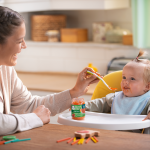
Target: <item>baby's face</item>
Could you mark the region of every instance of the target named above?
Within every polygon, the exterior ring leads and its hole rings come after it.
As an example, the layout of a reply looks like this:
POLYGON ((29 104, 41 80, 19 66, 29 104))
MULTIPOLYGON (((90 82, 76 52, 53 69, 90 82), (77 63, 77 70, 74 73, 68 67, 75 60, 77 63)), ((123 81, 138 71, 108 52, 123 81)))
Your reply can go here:
POLYGON ((121 87, 123 92, 125 96, 129 97, 133 97, 143 95, 145 92, 146 94, 146 85, 143 79, 143 76, 145 64, 133 62, 129 62, 128 64, 124 66, 123 70, 122 77, 121 87))

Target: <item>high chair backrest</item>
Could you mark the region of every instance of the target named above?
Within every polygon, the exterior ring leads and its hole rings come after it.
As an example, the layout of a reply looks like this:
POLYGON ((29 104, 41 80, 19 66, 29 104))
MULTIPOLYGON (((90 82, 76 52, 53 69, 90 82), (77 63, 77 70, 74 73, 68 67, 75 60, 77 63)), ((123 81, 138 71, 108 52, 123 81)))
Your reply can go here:
MULTIPOLYGON (((117 88, 117 91, 121 91, 121 87, 122 73, 122 69, 121 71, 117 71, 110 73, 103 77, 104 81, 111 87, 113 88, 117 88)), ((115 91, 109 90, 106 86, 102 81, 99 81, 96 87, 92 96, 92 100, 97 98, 101 98, 106 96, 107 94, 117 92, 115 91)))

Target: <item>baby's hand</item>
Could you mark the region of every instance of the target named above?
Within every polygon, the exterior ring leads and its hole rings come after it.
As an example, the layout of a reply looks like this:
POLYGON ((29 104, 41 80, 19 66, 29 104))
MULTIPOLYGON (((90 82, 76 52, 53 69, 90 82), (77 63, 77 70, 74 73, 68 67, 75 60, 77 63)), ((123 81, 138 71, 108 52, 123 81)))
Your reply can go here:
POLYGON ((144 121, 148 119, 150 119, 150 111, 148 114, 142 121, 144 121))

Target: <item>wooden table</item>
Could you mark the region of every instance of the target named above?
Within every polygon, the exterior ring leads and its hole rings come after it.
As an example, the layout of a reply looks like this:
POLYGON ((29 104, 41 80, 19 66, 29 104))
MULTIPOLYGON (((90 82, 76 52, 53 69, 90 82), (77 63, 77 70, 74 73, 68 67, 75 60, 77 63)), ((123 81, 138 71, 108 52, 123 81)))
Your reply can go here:
MULTIPOLYGON (((95 130, 100 131, 100 137, 98 137, 99 141, 98 143, 94 143, 90 140, 88 144, 79 145, 77 144, 72 146, 71 144, 67 144, 66 141, 58 143, 56 143, 57 140, 69 137, 73 137, 75 131, 83 130, 88 129, 92 129, 90 128, 77 127, 71 126, 59 125, 51 124, 47 124, 42 127, 33 129, 31 130, 18 133, 14 134, 17 138, 22 139, 27 138, 31 138, 31 140, 22 142, 12 143, 4 145, 0 145, 0 150, 74 150, 78 149, 78 150, 82 149, 83 150, 150 150, 150 135, 145 135, 137 133, 131 133, 127 132, 115 131, 97 129, 95 130)), ((2 138, 1 136, 0 139, 2 138)))

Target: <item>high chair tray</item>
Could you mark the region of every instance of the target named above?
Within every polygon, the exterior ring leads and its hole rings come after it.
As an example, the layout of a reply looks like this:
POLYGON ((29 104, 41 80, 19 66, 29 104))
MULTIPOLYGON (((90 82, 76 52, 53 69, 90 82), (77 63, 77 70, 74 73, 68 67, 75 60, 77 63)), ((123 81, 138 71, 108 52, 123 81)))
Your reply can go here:
POLYGON ((73 120, 71 116, 71 112, 63 113, 58 116, 58 118, 57 122, 64 125, 75 126, 85 127, 101 129, 112 130, 130 130, 141 129, 150 127, 150 120, 141 121, 147 116, 145 115, 126 115, 108 114, 103 113, 87 112, 86 110, 85 115, 85 119, 83 120, 73 120))

